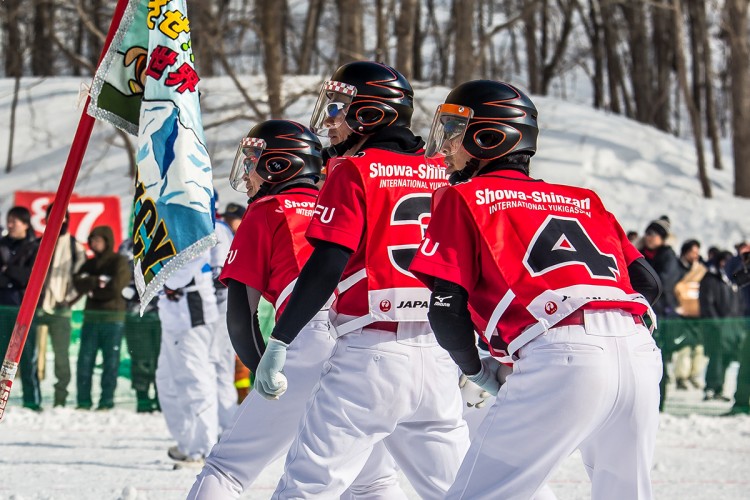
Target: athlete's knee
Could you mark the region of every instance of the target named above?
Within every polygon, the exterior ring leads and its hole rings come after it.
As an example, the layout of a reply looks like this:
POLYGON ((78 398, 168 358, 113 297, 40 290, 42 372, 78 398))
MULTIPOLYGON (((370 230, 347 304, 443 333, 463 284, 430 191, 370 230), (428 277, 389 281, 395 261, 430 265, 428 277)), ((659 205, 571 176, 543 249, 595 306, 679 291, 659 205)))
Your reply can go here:
POLYGON ((239 498, 243 490, 241 486, 236 480, 225 474, 211 464, 207 463, 197 477, 187 497, 187 500, 214 500, 235 499, 239 498))
POLYGON ((369 484, 352 484, 345 494, 341 498, 356 500, 404 500, 408 498, 400 487, 398 477, 396 474, 382 477, 369 484))

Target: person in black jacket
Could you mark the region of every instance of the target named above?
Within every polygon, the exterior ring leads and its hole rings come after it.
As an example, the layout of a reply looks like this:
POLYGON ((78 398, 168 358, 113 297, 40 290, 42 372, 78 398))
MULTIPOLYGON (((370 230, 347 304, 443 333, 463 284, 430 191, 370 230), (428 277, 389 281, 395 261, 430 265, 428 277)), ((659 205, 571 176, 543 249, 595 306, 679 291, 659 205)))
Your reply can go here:
POLYGON ((741 319, 741 301, 736 284, 732 283, 726 272, 726 264, 732 257, 731 252, 721 251, 711 264, 707 273, 701 281, 699 295, 701 317, 705 319, 704 330, 705 351, 709 361, 706 373, 705 400, 712 400, 730 401, 730 399, 722 394, 726 368, 730 362, 737 359, 741 349, 744 333, 741 319))
POLYGON ((101 349, 103 357, 103 366, 101 382, 101 394, 98 409, 103 410, 111 409, 114 405, 114 397, 120 360, 120 349, 124 326, 126 302, 121 292, 130 282, 127 257, 115 253, 114 236, 111 227, 99 226, 93 229, 88 239, 89 245, 95 256, 85 262, 73 279, 75 288, 79 293, 87 295, 83 325, 81 331, 81 342, 77 366, 77 409, 90 409, 92 405, 91 395, 92 377, 97 351, 101 349))
POLYGON ((660 383, 660 411, 663 411, 666 398, 666 387, 669 381, 668 366, 675 351, 674 337, 668 326, 668 322, 663 320, 676 317, 677 302, 674 293, 674 288, 681 276, 679 260, 673 249, 665 242, 670 234, 670 219, 665 215, 649 223, 645 231, 642 241, 642 245, 639 249, 647 261, 656 272, 662 284, 662 296, 652 307, 659 321, 658 328, 654 334, 657 344, 661 350, 663 363, 663 373, 660 383))
MULTIPOLYGON (((24 207, 16 206, 9 210, 7 217, 8 234, 0 240, 0 305, 13 307, 7 308, 0 322, 0 353, 5 354, 11 338, 16 316, 29 280, 38 249, 38 242, 31 227, 31 216, 29 210, 24 207)), ((41 399, 37 366, 38 354, 35 328, 30 328, 19 364, 23 394, 23 406, 36 411, 41 411, 41 399)))

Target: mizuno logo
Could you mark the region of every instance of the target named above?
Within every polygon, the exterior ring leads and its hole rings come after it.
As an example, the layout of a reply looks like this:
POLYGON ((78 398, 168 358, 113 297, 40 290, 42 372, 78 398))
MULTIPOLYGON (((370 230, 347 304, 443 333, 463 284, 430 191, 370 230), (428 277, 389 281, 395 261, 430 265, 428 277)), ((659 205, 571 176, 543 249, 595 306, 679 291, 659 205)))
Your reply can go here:
POLYGON ((452 295, 450 296, 441 297, 439 296, 435 296, 434 298, 441 303, 442 303, 447 299, 448 299, 452 297, 452 295))
POLYGON ((284 213, 284 209, 283 207, 279 207, 274 211, 277 213, 284 213))

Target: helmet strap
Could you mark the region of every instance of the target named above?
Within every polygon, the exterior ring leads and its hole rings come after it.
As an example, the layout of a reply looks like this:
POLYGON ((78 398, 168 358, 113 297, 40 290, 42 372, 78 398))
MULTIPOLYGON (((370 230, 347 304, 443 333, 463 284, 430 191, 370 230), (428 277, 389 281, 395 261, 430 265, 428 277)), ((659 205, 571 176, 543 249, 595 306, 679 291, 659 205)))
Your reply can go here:
POLYGON ((470 158, 466 163, 463 169, 459 171, 454 172, 449 176, 448 180, 449 184, 453 185, 459 183, 467 181, 475 175, 479 169, 479 160, 475 158, 470 158))
POLYGON ((345 153, 357 145, 362 140, 363 136, 358 133, 353 132, 343 141, 341 143, 324 148, 322 152, 322 157, 325 164, 329 159, 345 155, 345 153))

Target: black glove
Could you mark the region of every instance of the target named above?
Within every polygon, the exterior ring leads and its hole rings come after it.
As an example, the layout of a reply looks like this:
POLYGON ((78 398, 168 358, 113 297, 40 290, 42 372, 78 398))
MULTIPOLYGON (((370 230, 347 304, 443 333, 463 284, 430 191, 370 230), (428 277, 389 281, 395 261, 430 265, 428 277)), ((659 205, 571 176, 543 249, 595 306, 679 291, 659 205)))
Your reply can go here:
POLYGON ((163 289, 167 299, 173 302, 178 302, 184 294, 183 290, 181 289, 174 290, 164 286, 163 289))

